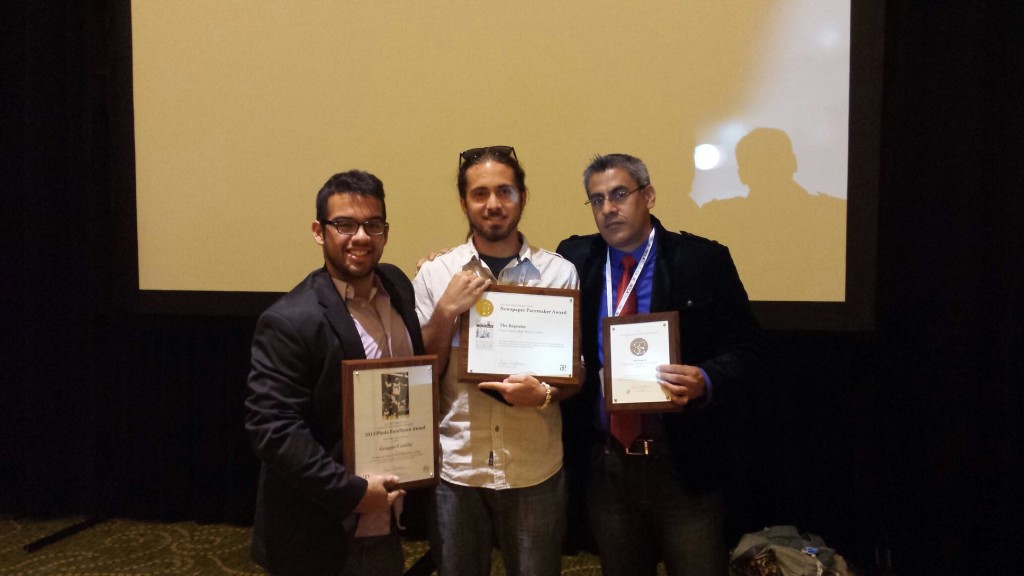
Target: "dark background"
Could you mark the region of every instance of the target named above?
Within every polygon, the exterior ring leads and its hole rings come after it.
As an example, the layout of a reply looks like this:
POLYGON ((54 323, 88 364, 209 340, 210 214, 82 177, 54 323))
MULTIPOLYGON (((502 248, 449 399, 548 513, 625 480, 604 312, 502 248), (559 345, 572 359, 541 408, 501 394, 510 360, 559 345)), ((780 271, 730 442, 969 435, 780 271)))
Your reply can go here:
MULTIPOLYGON (((748 396, 742 426, 744 445, 737 453, 737 505, 732 529, 738 532, 784 522, 821 535, 849 559, 872 574, 876 549, 889 547, 895 574, 994 574, 1008 572, 1023 510, 1015 497, 1022 480, 1024 305, 1021 271, 1024 177, 1021 143, 1024 7, 1020 2, 893 0, 886 3, 875 330, 864 332, 772 331, 778 360, 748 396)), ((130 296, 135 276, 131 146, 121 135, 130 130, 130 94, 123 89, 128 31, 124 21, 125 0, 9 4, 3 19, 3 167, 0 365, 0 514, 31 516, 98 514, 147 519, 250 523, 258 468, 241 427, 254 316, 246 314, 189 315, 137 313, 130 296)), ((239 225, 234 233, 259 233, 239 225)))

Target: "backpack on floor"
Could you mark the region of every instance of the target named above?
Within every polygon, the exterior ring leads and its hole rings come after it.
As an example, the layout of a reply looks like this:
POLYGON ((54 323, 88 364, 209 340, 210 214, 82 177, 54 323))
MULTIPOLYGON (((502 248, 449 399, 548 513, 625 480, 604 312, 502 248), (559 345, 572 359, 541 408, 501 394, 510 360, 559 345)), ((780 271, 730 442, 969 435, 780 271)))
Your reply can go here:
POLYGON ((845 561, 834 549, 828 547, 820 537, 809 533, 800 534, 794 526, 772 526, 758 532, 745 534, 730 556, 729 576, 851 576, 845 561))

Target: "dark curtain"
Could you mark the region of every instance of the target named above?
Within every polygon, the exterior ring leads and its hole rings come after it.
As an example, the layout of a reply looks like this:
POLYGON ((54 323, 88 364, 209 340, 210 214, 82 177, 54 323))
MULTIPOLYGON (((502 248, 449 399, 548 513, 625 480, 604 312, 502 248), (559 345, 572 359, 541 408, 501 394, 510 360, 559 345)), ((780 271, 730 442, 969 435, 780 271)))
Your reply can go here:
POLYGON ((243 432, 243 401, 254 317, 158 315, 133 314, 131 302, 135 243, 132 152, 130 96, 122 77, 131 69, 128 2, 92 1, 15 4, 4 22, 4 49, 10 63, 3 91, 4 127, 11 154, 4 153, 4 269, 2 273, 4 314, 3 373, 0 511, 31 515, 110 514, 144 518, 250 522, 258 467, 243 432))
POLYGON ((1024 6, 1019 2, 943 2, 889 2, 886 38, 885 102, 878 275, 879 360, 864 415, 872 429, 862 450, 876 503, 899 559, 899 573, 996 574, 1017 572, 1010 540, 1020 531, 1022 511, 1017 497, 1022 478, 1022 353, 1024 349, 1024 292, 1021 277, 1024 248, 1024 157, 1021 152, 1024 52, 1020 41, 1024 23, 1024 6))
MULTIPOLYGON (((1003 572, 1023 512, 1013 496, 1022 484, 1021 394, 1024 317, 1021 271, 1024 177, 1021 144, 1022 7, 1020 3, 891 0, 886 9, 876 330, 866 333, 773 332, 777 360, 750 394, 740 423, 746 446, 737 455, 733 531, 753 530, 774 523, 792 523, 819 534, 873 574, 876 551, 890 550, 895 574, 991 574, 1003 572)), ((3 250, 0 297, 3 308, 0 386, 0 513, 33 516, 87 514, 244 523, 250 521, 258 468, 242 429, 248 350, 255 317, 240 315, 141 314, 130 305, 134 238, 130 131, 130 96, 118 84, 130 61, 127 0, 68 1, 8 5, 3 24, 4 59, 3 250)))

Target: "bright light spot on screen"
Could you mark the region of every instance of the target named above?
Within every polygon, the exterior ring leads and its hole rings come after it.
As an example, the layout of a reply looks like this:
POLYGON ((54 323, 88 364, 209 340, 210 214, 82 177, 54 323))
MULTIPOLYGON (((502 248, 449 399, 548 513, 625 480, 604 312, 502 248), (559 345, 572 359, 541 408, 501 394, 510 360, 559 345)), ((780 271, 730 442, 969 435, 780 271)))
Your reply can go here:
POLYGON ((719 126, 717 132, 717 140, 721 143, 734 145, 754 127, 746 123, 738 121, 729 121, 719 126))
POLYGON ((709 170, 715 168, 719 163, 721 159, 721 154, 718 148, 711 144, 702 144, 695 147, 694 158, 694 163, 696 168, 700 170, 709 170))

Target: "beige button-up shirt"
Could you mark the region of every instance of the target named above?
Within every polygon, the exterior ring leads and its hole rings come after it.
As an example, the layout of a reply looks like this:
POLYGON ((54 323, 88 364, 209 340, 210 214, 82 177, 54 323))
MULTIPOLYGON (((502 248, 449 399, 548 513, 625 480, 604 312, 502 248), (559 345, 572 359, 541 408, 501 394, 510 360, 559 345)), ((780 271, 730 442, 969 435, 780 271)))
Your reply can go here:
MULTIPOLYGON (((532 407, 511 407, 478 390, 475 382, 458 382, 459 362, 459 331, 457 327, 453 340, 449 362, 441 381, 440 418, 440 440, 442 451, 441 478, 454 484, 495 489, 519 488, 537 485, 558 472, 562 464, 561 417, 556 405, 542 410, 532 407)), ((532 287, 564 288, 577 289, 579 282, 574 266, 555 253, 529 246, 521 234, 522 246, 518 255, 507 264, 504 271, 491 271, 493 276, 509 282, 532 287)), ((416 294, 416 309, 421 325, 427 323, 452 277, 476 258, 479 262, 473 265, 485 266, 471 240, 423 264, 413 282, 416 294)))

